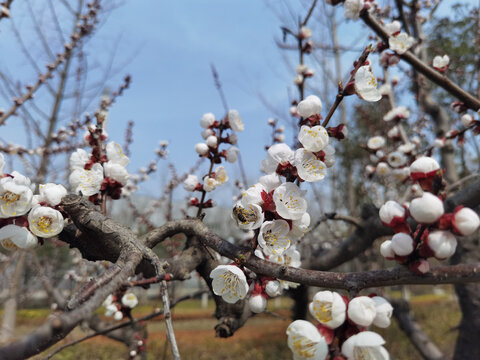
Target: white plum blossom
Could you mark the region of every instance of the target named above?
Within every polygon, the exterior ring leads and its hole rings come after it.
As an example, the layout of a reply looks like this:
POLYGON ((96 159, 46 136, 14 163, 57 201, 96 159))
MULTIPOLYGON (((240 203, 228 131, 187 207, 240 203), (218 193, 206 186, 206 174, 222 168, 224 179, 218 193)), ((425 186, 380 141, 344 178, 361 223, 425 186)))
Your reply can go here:
POLYGON ((400 134, 398 126, 393 126, 387 133, 387 137, 391 138, 395 138, 399 136, 400 136, 400 134))
POLYGON ((265 290, 266 294, 270 297, 274 297, 279 296, 282 292, 282 288, 280 282, 276 280, 271 280, 273 281, 268 281, 265 286, 265 290))
POLYGON ((412 253, 415 247, 413 238, 409 235, 405 233, 396 233, 392 238, 391 243, 391 247, 395 254, 401 256, 406 256, 412 253))
POLYGON ((263 312, 266 308, 267 303, 267 299, 263 296, 259 294, 255 295, 253 295, 249 297, 248 303, 250 310, 254 313, 259 313, 263 312))
POLYGON ((135 294, 133 293, 127 293, 125 294, 124 294, 121 300, 122 305, 132 309, 133 308, 137 306, 138 302, 138 300, 135 294))
POLYGON ((212 289, 215 294, 222 297, 222 299, 228 303, 235 303, 245 297, 249 289, 246 277, 243 271, 235 265, 220 265, 211 271, 210 276, 212 279, 212 289))
POLYGON ((304 197, 304 192, 296 185, 290 182, 286 182, 288 183, 284 183, 275 189, 273 195, 273 199, 275 203, 277 213, 284 219, 296 220, 301 219, 307 208, 307 202, 304 197))
POLYGON ((120 311, 116 311, 113 316, 114 320, 119 321, 123 319, 123 313, 120 311))
POLYGON ((267 158, 261 161, 261 171, 267 174, 269 174, 276 171, 278 164, 284 164, 288 162, 293 162, 294 158, 294 152, 288 145, 283 143, 278 143, 280 144, 275 144, 270 147, 267 152, 267 158))
POLYGON ((389 360, 390 357, 387 351, 383 346, 385 343, 384 339, 379 334, 369 331, 364 331, 348 338, 343 344, 341 350, 342 354, 349 360, 361 360, 365 359, 378 360, 389 360))
POLYGON ((218 184, 218 182, 215 178, 207 176, 203 179, 204 184, 203 185, 203 190, 207 192, 210 192, 214 190, 218 184))
POLYGON ((183 186, 186 191, 194 191, 199 182, 197 175, 189 174, 183 183, 183 186))
POLYGON ((228 142, 233 145, 237 144, 238 140, 238 135, 235 133, 233 133, 228 136, 228 142))
POLYGON ((52 183, 48 183, 46 184, 41 184, 39 187, 39 196, 37 199, 38 202, 44 202, 50 206, 55 206, 60 204, 63 197, 67 195, 67 191, 65 186, 52 183))
POLYGON ((461 122, 464 127, 469 127, 474 121, 474 119, 472 115, 470 114, 463 114, 461 118, 461 122))
POLYGON ((407 160, 406 156, 402 152, 398 151, 394 151, 389 154, 387 158, 388 163, 391 167, 396 168, 397 168, 406 164, 407 160))
POLYGON ((302 84, 302 83, 304 80, 304 76, 300 74, 297 74, 294 79, 294 81, 293 79, 294 84, 298 85, 302 84))
POLYGON ((215 117, 213 113, 209 112, 204 114, 201 119, 200 122, 201 127, 206 129, 210 127, 215 121, 215 117))
POLYGON ((208 128, 201 132, 201 134, 202 138, 206 140, 208 137, 213 135, 216 133, 211 129, 208 128))
POLYGON ((376 310, 376 315, 374 319, 373 324, 374 325, 381 328, 386 328, 390 326, 392 313, 393 313, 393 308, 391 304, 384 298, 379 296, 375 296, 371 298, 375 302, 376 310))
POLYGON ((229 179, 225 169, 223 166, 218 166, 215 170, 215 179, 219 184, 223 184, 229 180, 227 179, 229 179))
POLYGON ((238 152, 239 150, 237 147, 233 146, 226 150, 226 160, 231 163, 232 163, 236 162, 238 156, 238 152))
POLYGON ((218 140, 216 136, 212 135, 206 139, 206 145, 211 148, 216 148, 218 143, 218 140))
POLYGON ((115 301, 113 301, 114 299, 113 294, 109 294, 111 295, 108 295, 106 299, 103 301, 102 306, 106 307, 110 305, 115 301))
POLYGON ((267 193, 271 192, 273 190, 282 184, 280 177, 277 173, 272 173, 263 176, 259 178, 259 182, 264 188, 267 193))
POLYGON ((130 161, 128 157, 124 154, 121 146, 117 143, 113 142, 109 142, 106 147, 106 151, 107 159, 112 162, 120 165, 124 167, 126 167, 130 161))
POLYGON ((392 170, 392 174, 400 181, 403 181, 409 178, 410 176, 410 171, 408 167, 405 167, 401 168, 396 168, 392 170))
POLYGON ((320 114, 322 110, 322 103, 319 97, 318 97, 314 95, 309 95, 311 96, 308 96, 297 105, 297 112, 300 116, 304 118, 308 118, 315 115, 320 114))
POLYGON ((232 213, 232 217, 235 221, 238 227, 245 230, 253 230, 259 228, 262 224, 264 219, 264 215, 262 210, 260 206, 256 204, 249 204, 244 206, 241 202, 237 202, 233 209, 232 213))
POLYGON ((398 54, 400 55, 405 53, 406 52, 413 46, 415 42, 414 38, 405 33, 401 33, 399 34, 394 36, 390 36, 389 39, 389 45, 390 49, 394 51, 398 54))
POLYGON ((115 313, 119 312, 118 309, 117 305, 113 304, 115 303, 110 303, 105 306, 106 308, 105 316, 109 317, 114 315, 115 313))
POLYGON ((440 170, 440 166, 436 160, 430 157, 420 157, 413 162, 410 166, 410 172, 413 178, 420 177, 424 177, 439 170, 440 170))
POLYGON ((371 325, 376 315, 376 310, 375 303, 370 297, 364 296, 359 296, 352 299, 349 303, 347 312, 349 320, 360 326, 366 327, 371 325))
POLYGON ((398 146, 397 150, 405 154, 407 154, 412 153, 415 149, 415 144, 411 142, 409 142, 409 143, 398 146))
POLYGON ((310 37, 311 37, 312 33, 311 29, 305 26, 302 26, 300 29, 300 34, 299 34, 301 38, 306 39, 310 37))
POLYGON ((457 244, 457 241, 455 237, 450 231, 437 230, 431 232, 428 234, 427 245, 432 251, 435 257, 440 260, 446 259, 452 256, 455 252, 457 244))
POLYGON ((199 155, 203 156, 208 154, 209 152, 209 148, 207 144, 203 143, 197 143, 195 146, 195 150, 199 155))
POLYGON ((290 244, 290 239, 288 235, 290 228, 288 223, 284 220, 279 220, 267 221, 263 223, 260 229, 258 236, 258 244, 262 249, 265 255, 281 255, 289 248, 290 244))
POLYGON ((377 165, 376 170, 377 174, 381 176, 385 176, 386 175, 390 172, 390 168, 387 163, 383 162, 379 162, 377 165))
POLYGON ((383 97, 377 88, 377 81, 369 65, 365 65, 360 67, 357 71, 355 75, 354 85, 357 95, 364 100, 370 102, 374 102, 378 101, 383 97))
POLYGON ((443 55, 445 56, 435 56, 433 60, 433 67, 438 70, 442 70, 446 68, 449 64, 450 63, 450 59, 448 55, 443 55))
POLYGON ((101 185, 103 181, 103 167, 99 163, 95 163, 90 170, 88 170, 81 168, 74 168, 69 178, 69 181, 75 193, 81 193, 85 196, 89 196, 99 193, 101 185))
POLYGON ((384 137, 380 136, 374 136, 369 139, 367 143, 367 147, 372 150, 376 150, 382 148, 386 143, 386 141, 384 137))
POLYGON ((397 20, 396 20, 392 22, 384 25, 384 27, 389 36, 390 36, 397 33, 401 31, 401 23, 397 20))
POLYGON ((387 259, 394 259, 395 257, 395 252, 393 251, 392 244, 391 240, 387 240, 383 242, 380 247, 380 251, 381 255, 387 259))
POLYGON ((105 176, 116 181, 125 186, 128 180, 129 176, 128 172, 125 167, 119 164, 112 161, 109 161, 103 164, 105 175, 105 176))
POLYGON ((303 148, 295 150, 294 161, 294 165, 297 169, 298 174, 302 180, 309 182, 315 182, 324 179, 326 172, 327 166, 320 160, 319 160, 315 154, 303 148))
POLYGON ((303 237, 305 233, 309 231, 309 227, 311 220, 310 215, 306 212, 305 212, 301 219, 295 220, 292 221, 292 227, 289 233, 289 237, 293 240, 297 240, 303 237))
POLYGON ((379 215, 382 222, 386 224, 390 224, 394 218, 398 218, 403 219, 405 218, 406 212, 405 208, 398 203, 394 201, 390 200, 391 201, 387 201, 384 205, 382 205, 379 211, 379 215))
POLYGON ((64 219, 61 213, 53 208, 36 205, 31 210, 28 215, 28 220, 30 231, 35 235, 44 238, 49 238, 53 237, 57 235, 63 230, 64 224, 64 219))
POLYGON ((90 157, 88 153, 84 150, 82 149, 78 149, 73 153, 71 154, 70 159, 70 166, 72 170, 76 170, 74 169, 79 168, 83 169, 86 163, 89 161, 90 157))
POLYGON ((328 144, 329 140, 329 136, 327 130, 323 127, 319 125, 311 127, 303 125, 300 130, 298 135, 298 139, 305 149, 312 152, 317 152, 324 149, 328 144))
POLYGON ((236 110, 230 110, 228 113, 228 119, 230 126, 232 130, 238 132, 242 132, 244 129, 244 125, 242 121, 242 119, 238 111, 236 110))
POLYGON ((288 346, 292 352, 294 360, 325 360, 328 354, 328 346, 323 336, 319 332, 315 326, 309 322, 304 320, 296 320, 288 326, 286 331, 288 338, 288 346))
POLYGON ((346 311, 347 307, 341 295, 336 292, 328 291, 321 291, 316 293, 309 307, 310 314, 314 317, 323 325, 331 329, 335 329, 342 325, 346 318, 346 311))
POLYGON ((444 214, 444 210, 443 203, 438 197, 429 192, 425 192, 421 197, 413 199, 409 207, 409 211, 412 217, 418 222, 424 224, 431 224, 435 222, 444 214))
POLYGON ((256 183, 250 187, 244 192, 242 194, 241 203, 245 205, 252 204, 262 205, 263 204, 263 200, 261 194, 266 191, 265 187, 260 183, 256 183))
POLYGON ((344 16, 347 18, 353 19, 355 20, 359 18, 361 10, 363 9, 364 5, 364 0, 346 0, 344 4, 344 16))
POLYGON ((30 232, 27 228, 18 226, 16 225, 10 224, 0 228, 0 243, 5 249, 10 250, 15 250, 19 248, 25 249, 29 249, 33 248, 38 245, 38 241, 37 237, 30 232))
POLYGON ((385 116, 384 114, 383 120, 387 122, 391 121, 395 119, 405 119, 409 118, 410 114, 410 111, 404 106, 399 106, 389 110, 385 116))
POLYGON ((469 208, 464 207, 454 213, 453 219, 453 223, 455 231, 461 235, 466 236, 470 235, 476 231, 480 225, 480 221, 479 217, 476 212, 469 208))
POLYGON ((30 180, 26 178, 22 175, 16 172, 12 172, 13 178, 8 176, 0 179, 0 218, 14 217, 26 214, 32 205, 33 193, 30 187, 30 180))

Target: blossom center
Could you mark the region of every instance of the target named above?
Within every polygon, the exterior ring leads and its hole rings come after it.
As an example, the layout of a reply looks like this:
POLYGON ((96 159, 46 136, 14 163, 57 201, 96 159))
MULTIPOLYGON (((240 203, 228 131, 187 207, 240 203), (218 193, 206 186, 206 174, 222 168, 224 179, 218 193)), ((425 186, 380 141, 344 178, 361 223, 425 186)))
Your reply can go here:
POLYGON ((6 202, 7 206, 8 205, 19 200, 21 195, 13 193, 9 191, 6 191, 0 198, 1 200, 6 202))
POLYGON ((320 302, 316 301, 313 308, 315 313, 315 317, 321 322, 328 322, 332 320, 333 320, 332 311, 332 303, 330 302, 322 301, 320 302))

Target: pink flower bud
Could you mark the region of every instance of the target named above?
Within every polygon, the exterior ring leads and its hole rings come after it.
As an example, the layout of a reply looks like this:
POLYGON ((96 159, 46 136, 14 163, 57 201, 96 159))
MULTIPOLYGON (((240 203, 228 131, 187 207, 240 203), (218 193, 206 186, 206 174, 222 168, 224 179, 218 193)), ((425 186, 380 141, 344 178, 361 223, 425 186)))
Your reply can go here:
POLYGON ((411 263, 408 265, 410 270, 414 273, 417 274, 422 275, 428 272, 430 269, 428 261, 424 259, 420 259, 411 263))

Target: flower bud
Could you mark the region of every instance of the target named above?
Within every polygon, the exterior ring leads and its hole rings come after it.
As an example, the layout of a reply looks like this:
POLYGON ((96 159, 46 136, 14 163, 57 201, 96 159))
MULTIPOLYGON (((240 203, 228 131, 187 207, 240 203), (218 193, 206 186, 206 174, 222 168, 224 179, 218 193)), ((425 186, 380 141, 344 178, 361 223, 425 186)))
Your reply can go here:
POLYGON ((409 211, 412 217, 418 222, 424 224, 431 224, 435 222, 444 214, 444 210, 443 203, 438 197, 426 191, 422 196, 423 197, 413 199, 409 208, 409 211))
POLYGON ((467 236, 475 232, 480 225, 480 221, 479 217, 476 212, 469 208, 464 207, 454 212, 453 221, 453 225, 455 232, 463 236, 467 236))
POLYGON ((380 218, 383 223, 388 226, 391 226, 392 222, 395 221, 404 220, 406 216, 406 211, 404 207, 394 201, 388 201, 380 208, 379 213, 380 218))
POLYGON ((391 243, 392 249, 396 255, 402 256, 406 256, 412 253, 415 247, 414 241, 412 237, 410 235, 403 233, 396 233, 392 238, 391 243))
POLYGON ((390 326, 392 313, 393 313, 393 308, 391 304, 384 298, 379 296, 375 296, 371 298, 375 303, 376 311, 376 315, 373 324, 378 327, 382 328, 386 328, 390 326))
POLYGON ((358 296, 351 300, 348 305, 348 318, 356 324, 360 326, 370 326, 373 322, 375 318, 376 314, 376 310, 375 303, 370 297, 364 296, 358 296))
POLYGON ((300 116, 304 118, 308 118, 314 115, 320 114, 322 110, 322 104, 321 99, 314 95, 311 95, 307 97, 297 105, 297 111, 300 116))
POLYGON ((251 295, 248 301, 248 304, 251 311, 255 313, 260 313, 264 311, 266 307, 267 303, 267 299, 262 295, 259 294, 255 295, 251 295))
POLYGON ((415 180, 435 176, 436 172, 440 170, 440 166, 436 160, 430 157, 420 157, 411 164, 410 167, 411 178, 415 180))
POLYGON ((383 242, 380 247, 380 252, 382 256, 388 260, 393 260, 395 257, 395 253, 392 248, 392 244, 391 240, 387 240, 383 242))
POLYGON ((195 150, 199 155, 203 156, 209 153, 209 148, 207 144, 203 143, 199 143, 195 145, 195 150))
POLYGON ((218 141, 217 137, 212 135, 207 138, 206 141, 207 146, 211 148, 215 148, 217 146, 218 142, 218 141))
POLYGON ((440 260, 448 258, 452 256, 455 252, 457 244, 457 241, 455 237, 451 232, 447 231, 438 230, 429 233, 427 240, 428 247, 432 250, 433 254, 436 258, 440 260))
POLYGON ((474 121, 474 119, 472 115, 468 114, 464 114, 461 118, 462 125, 465 127, 469 127, 474 121))
POLYGON ((205 113, 202 117, 200 121, 200 123, 201 127, 206 128, 210 127, 215 121, 215 117, 213 113, 205 113))

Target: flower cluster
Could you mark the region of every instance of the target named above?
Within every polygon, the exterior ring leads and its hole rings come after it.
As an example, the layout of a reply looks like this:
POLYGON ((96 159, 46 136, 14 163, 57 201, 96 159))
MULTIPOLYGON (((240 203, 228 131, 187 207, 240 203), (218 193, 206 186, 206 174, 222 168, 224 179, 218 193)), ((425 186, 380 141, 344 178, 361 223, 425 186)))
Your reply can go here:
POLYGON ((71 173, 69 179, 70 184, 74 192, 90 197, 91 201, 96 202, 100 200, 101 194, 105 194, 114 199, 120 198, 123 186, 125 186, 129 177, 126 167, 129 162, 129 158, 124 154, 120 145, 114 142, 109 142, 104 149, 102 143, 96 145, 92 141, 92 151, 89 155, 84 149, 78 149, 71 155, 70 160, 71 173))
POLYGON ((421 196, 412 200, 409 207, 403 206, 394 201, 388 201, 381 208, 379 214, 384 225, 393 228, 396 234, 390 239, 381 244, 380 252, 386 258, 407 265, 413 271, 417 273, 424 273, 429 271, 429 265, 426 259, 433 257, 439 260, 447 259, 455 253, 457 242, 455 235, 462 236, 467 236, 476 231, 480 224, 480 219, 474 211, 468 208, 459 206, 451 213, 445 213, 443 197, 436 195, 439 191, 439 182, 441 185, 442 172, 439 165, 435 159, 428 157, 421 157, 413 162, 410 166, 410 178, 419 184, 423 192, 421 196), (413 232, 407 222, 409 216, 418 223, 417 228, 413 232))
POLYGON ((116 321, 122 320, 125 316, 129 316, 132 309, 138 305, 138 299, 134 293, 122 293, 118 294, 111 294, 104 300, 103 305, 106 309, 105 316, 109 317, 113 317, 116 321))
POLYGON ((63 186, 50 183, 39 185, 39 195, 33 195, 33 190, 35 187, 28 178, 15 171, 10 174, 4 173, 5 163, 3 156, 0 153, 0 243, 5 249, 12 250, 20 248, 27 249, 37 246, 39 242, 38 237, 43 238, 50 238, 56 236, 63 230, 64 224, 64 218, 59 209, 62 197, 66 195, 67 191, 63 186))
POLYGON ((341 356, 348 359, 357 359, 358 354, 362 354, 362 358, 389 359, 388 353, 382 345, 386 344, 381 336, 371 331, 366 331, 367 327, 374 325, 383 329, 390 325, 393 308, 387 300, 379 296, 359 296, 350 300, 336 292, 326 291, 320 291, 314 297, 309 306, 310 314, 319 322, 317 326, 305 320, 297 320, 290 324, 286 332, 288 336, 288 345, 293 353, 295 359, 312 359, 325 360, 329 354, 331 359, 341 356))

